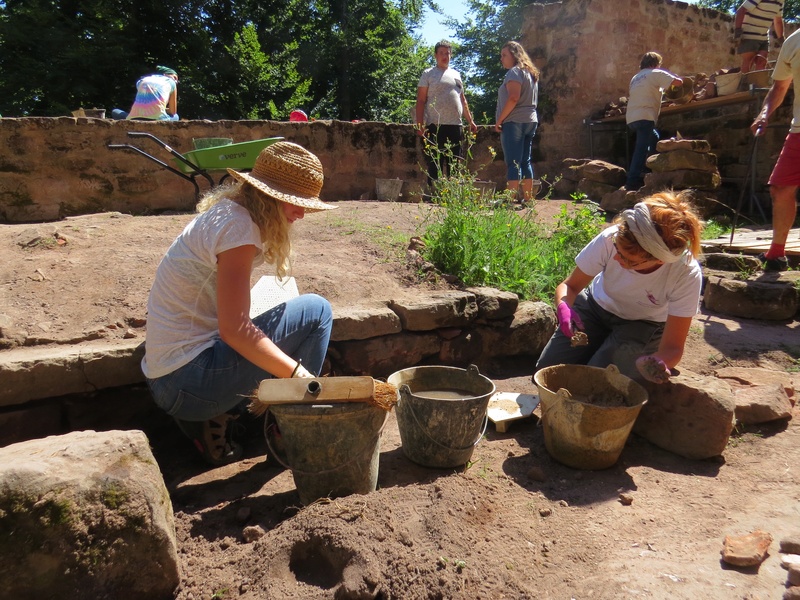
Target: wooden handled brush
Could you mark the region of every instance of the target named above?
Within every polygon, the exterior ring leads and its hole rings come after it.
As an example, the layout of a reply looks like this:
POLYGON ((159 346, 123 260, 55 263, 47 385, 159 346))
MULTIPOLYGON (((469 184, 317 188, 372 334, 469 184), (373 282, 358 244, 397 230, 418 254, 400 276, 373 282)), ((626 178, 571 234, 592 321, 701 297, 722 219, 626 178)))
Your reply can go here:
POLYGON ((365 402, 389 411, 398 402, 398 392, 396 386, 376 380, 368 376, 350 376, 344 377, 266 379, 261 382, 248 410, 256 416, 263 414, 270 405, 285 404, 321 404, 365 402))

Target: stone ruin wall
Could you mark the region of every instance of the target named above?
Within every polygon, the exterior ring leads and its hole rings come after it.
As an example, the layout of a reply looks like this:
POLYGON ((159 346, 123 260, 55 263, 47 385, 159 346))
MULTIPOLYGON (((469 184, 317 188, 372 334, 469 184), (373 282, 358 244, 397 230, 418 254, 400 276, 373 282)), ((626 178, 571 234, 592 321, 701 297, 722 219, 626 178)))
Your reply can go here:
POLYGON ((638 70, 641 55, 650 50, 658 51, 664 58, 664 68, 681 75, 693 75, 699 72, 711 73, 720 68, 734 66, 737 61, 732 53, 730 40, 732 17, 720 12, 670 0, 567 0, 554 4, 533 4, 526 7, 522 39, 524 45, 542 72, 541 134, 540 149, 542 162, 547 171, 565 157, 583 157, 589 154, 588 129, 583 122, 610 102, 627 95, 630 79, 638 70))
MULTIPOLYGON (((131 144, 172 165, 171 155, 151 139, 127 137, 129 131, 149 133, 181 153, 191 151, 193 138, 228 137, 237 142, 280 136, 304 146, 319 156, 326 174, 321 197, 328 201, 375 198, 375 180, 400 178, 405 182, 402 191, 405 199, 416 201, 424 180, 422 142, 411 125, 365 122, 319 121, 304 123, 265 121, 212 121, 194 120, 173 122, 121 121, 90 118, 59 117, 55 118, 0 118, 0 223, 48 221, 71 215, 108 211, 143 214, 167 210, 191 211, 196 203, 192 184, 133 151, 107 149, 108 144, 131 144)), ((499 188, 504 184, 505 169, 500 158, 491 156, 488 147, 499 147, 499 136, 490 127, 481 127, 472 151, 474 165, 483 165, 478 176, 497 183, 499 188)), ((197 177, 202 192, 209 187, 205 180, 197 177)), ((215 172, 213 178, 216 184, 223 173, 215 172)))
MULTIPOLYGON (((625 138, 628 134, 623 121, 598 134, 596 128, 591 145, 587 121, 608 103, 627 95, 630 79, 638 71, 641 54, 653 50, 663 55, 665 68, 680 75, 710 74, 720 69, 740 65, 731 43, 733 16, 680 1, 664 0, 565 0, 554 4, 531 4, 525 9, 522 42, 541 71, 540 127, 538 137, 537 173, 560 174, 562 159, 594 156, 627 168, 625 138)), ((718 156, 723 185, 719 192, 720 200, 730 204, 738 198, 741 185, 748 171, 752 137, 748 129, 764 97, 763 91, 749 102, 661 116, 657 125, 664 139, 679 132, 682 136, 708 140, 714 153, 718 156)), ((787 101, 771 120, 771 127, 761 140, 756 155, 756 195, 768 206, 769 196, 766 181, 782 145, 791 117, 791 106, 787 101)), ((633 138, 628 137, 631 151, 633 138)))

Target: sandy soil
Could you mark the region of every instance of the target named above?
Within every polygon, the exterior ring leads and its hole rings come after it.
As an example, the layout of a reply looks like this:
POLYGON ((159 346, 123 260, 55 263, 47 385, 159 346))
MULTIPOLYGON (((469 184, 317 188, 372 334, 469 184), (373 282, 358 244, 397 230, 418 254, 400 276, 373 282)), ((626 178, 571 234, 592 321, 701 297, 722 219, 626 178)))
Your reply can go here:
MULTIPOLYGON (((264 442, 256 422, 245 459, 226 468, 208 469, 168 421, 148 433, 173 500, 183 578, 176 597, 182 600, 230 598, 415 598, 770 599, 782 596, 787 573, 779 565, 778 540, 800 533, 800 427, 796 419, 736 432, 722 458, 690 462, 632 435, 617 465, 602 471, 582 471, 561 466, 547 454, 537 416, 513 423, 505 434, 490 426, 465 469, 429 469, 415 465, 403 455, 394 412, 390 414, 382 435, 377 492, 300 506, 292 474, 264 461, 264 442), (759 529, 774 535, 769 557, 758 569, 732 569, 719 560, 723 538, 759 529)), ((6 348, 22 344, 57 344, 92 338, 144 337, 146 295, 158 260, 191 215, 137 217, 103 214, 48 224, 0 226, 0 245, 5 259, 0 267, 0 344, 6 348)), ((421 285, 403 257, 405 244, 427 218, 425 206, 362 202, 343 202, 339 211, 310 216, 296 226, 296 275, 301 291, 322 293, 335 304, 382 300, 416 292, 421 285)), ((722 365, 759 366, 784 371, 798 367, 798 324, 725 319, 705 312, 697 316, 682 368, 709 374, 722 365)), ((489 373, 500 391, 534 393, 529 372, 489 373)), ((549 201, 538 206, 540 218, 549 219, 562 203, 549 201)))

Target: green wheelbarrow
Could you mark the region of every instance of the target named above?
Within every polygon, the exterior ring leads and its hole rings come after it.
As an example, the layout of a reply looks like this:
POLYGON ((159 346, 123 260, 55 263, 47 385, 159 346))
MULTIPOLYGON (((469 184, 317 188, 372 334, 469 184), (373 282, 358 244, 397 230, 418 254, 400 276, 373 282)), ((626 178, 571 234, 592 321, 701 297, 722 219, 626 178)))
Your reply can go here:
POLYGON ((128 132, 129 137, 149 138, 172 155, 173 166, 135 146, 130 144, 109 144, 108 148, 114 150, 120 149, 134 151, 159 165, 163 168, 192 183, 195 189, 195 197, 199 198, 200 192, 196 177, 203 177, 211 187, 223 182, 228 176, 227 169, 246 171, 251 170, 258 155, 264 148, 284 138, 280 137, 266 138, 238 143, 229 143, 229 138, 216 138, 221 145, 200 148, 181 154, 153 135, 145 132, 128 132), (215 171, 223 173, 218 182, 214 182, 212 175, 215 171))

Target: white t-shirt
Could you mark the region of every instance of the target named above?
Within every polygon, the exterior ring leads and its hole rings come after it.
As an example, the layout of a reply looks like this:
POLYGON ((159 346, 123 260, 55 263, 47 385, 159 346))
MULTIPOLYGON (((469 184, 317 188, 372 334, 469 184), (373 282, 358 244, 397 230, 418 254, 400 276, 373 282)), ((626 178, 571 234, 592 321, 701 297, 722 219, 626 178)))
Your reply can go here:
POLYGON ((425 125, 462 125, 462 109, 461 96, 463 92, 463 84, 459 72, 451 68, 443 69, 436 66, 424 70, 419 80, 418 87, 428 89, 424 117, 425 125))
POLYGON ((594 277, 588 288, 596 302, 604 309, 623 319, 665 322, 668 316, 692 317, 697 313, 702 280, 700 264, 694 258, 687 265, 682 261, 662 265, 651 273, 644 274, 622 267, 614 258, 616 251, 613 244, 613 236, 619 228, 615 226, 606 229, 593 239, 576 257, 576 265, 586 274, 594 277))
POLYGON ((669 86, 676 77, 667 71, 658 68, 654 69, 643 69, 631 78, 628 102, 626 112, 626 124, 641 120, 656 121, 660 112, 662 99, 662 91, 669 86))
MULTIPOLYGON (((247 245, 262 247, 260 232, 247 210, 235 202, 224 199, 207 211, 194 218, 171 245, 158 267, 147 305, 147 331, 142 369, 146 377, 154 379, 170 373, 187 364, 219 339, 217 311, 217 256, 224 251, 247 245)), ((263 263, 263 255, 258 252, 252 267, 263 263)))
POLYGON ((800 133, 800 30, 797 30, 788 37, 781 48, 772 77, 779 81, 792 78, 794 88, 793 117, 790 129, 790 133, 800 133))

